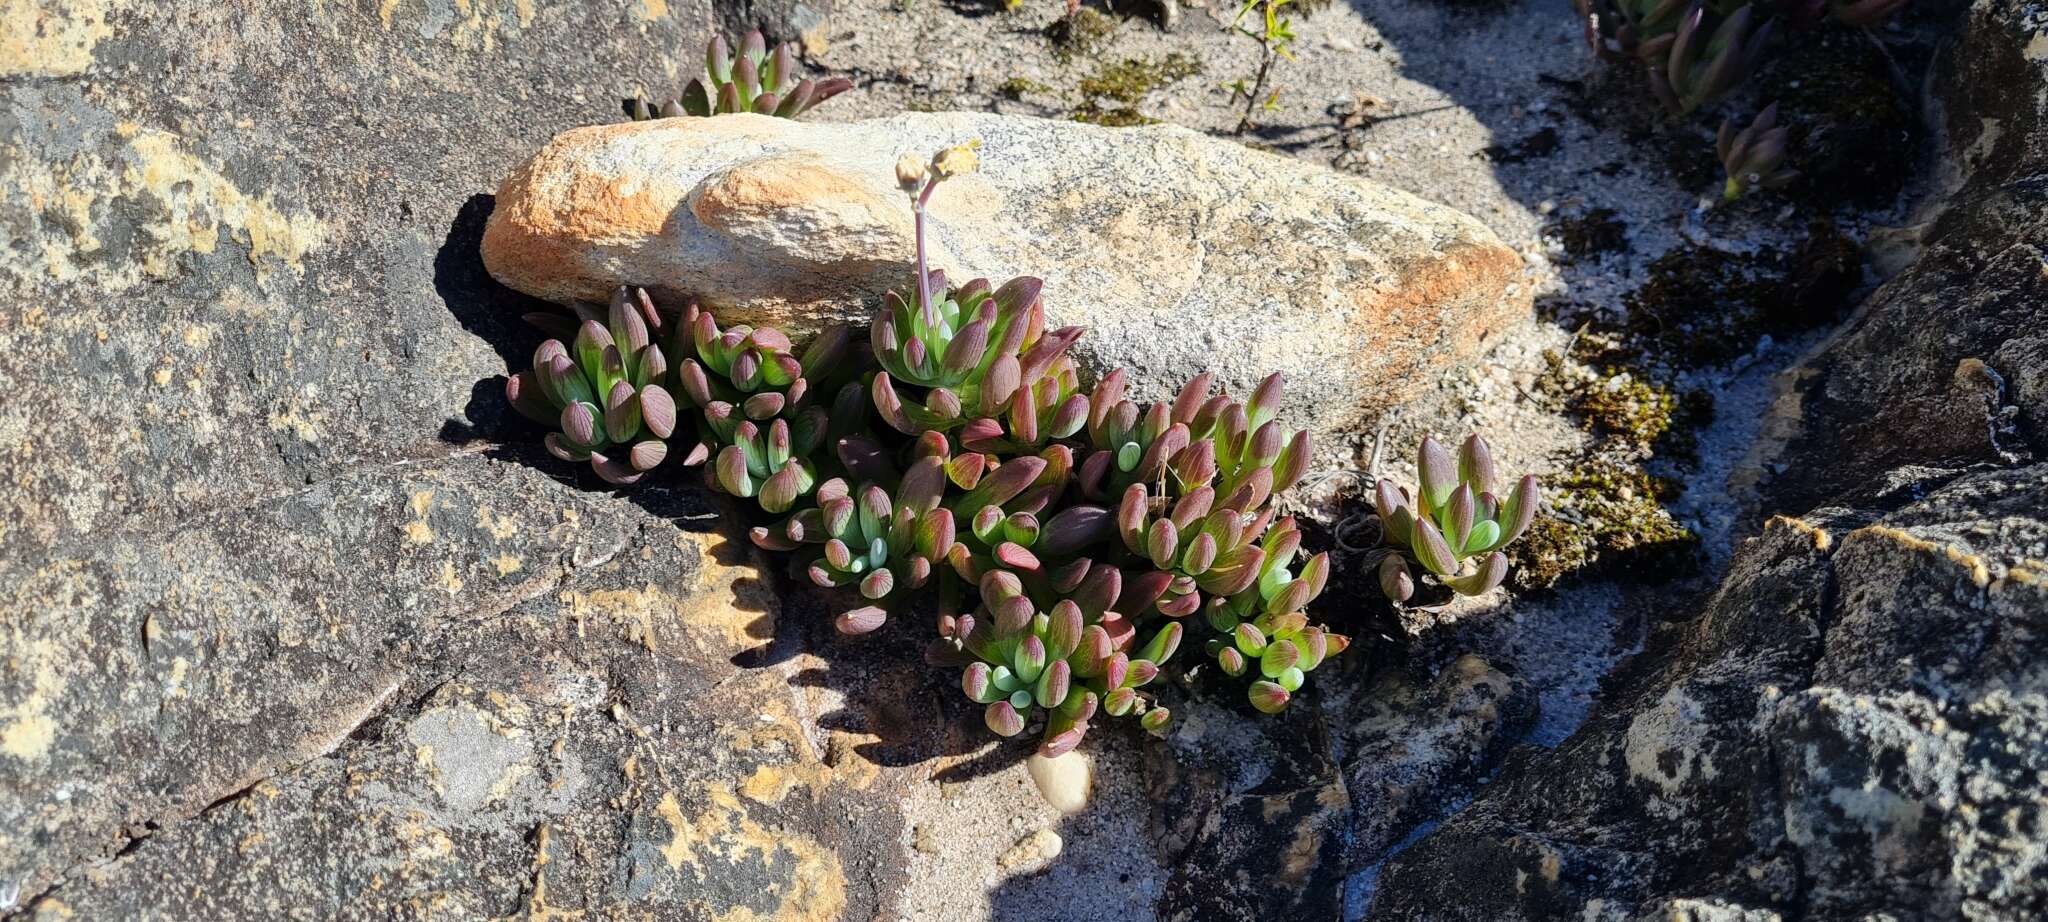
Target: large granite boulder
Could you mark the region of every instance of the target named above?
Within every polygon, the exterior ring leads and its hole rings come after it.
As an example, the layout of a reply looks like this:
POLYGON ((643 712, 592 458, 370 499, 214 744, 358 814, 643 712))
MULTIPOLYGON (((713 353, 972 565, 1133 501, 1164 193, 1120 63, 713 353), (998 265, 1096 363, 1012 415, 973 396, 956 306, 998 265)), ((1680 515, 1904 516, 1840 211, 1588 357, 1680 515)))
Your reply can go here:
POLYGON ((1162 395, 1205 368, 1243 389, 1273 370, 1289 375, 1293 418, 1327 431, 1391 409, 1447 367, 1476 356, 1492 334, 1527 314, 1531 295, 1517 255, 1471 217, 1379 184, 1168 125, 1117 131, 1073 122, 988 115, 916 113, 850 124, 799 123, 759 116, 666 120, 575 129, 558 136, 506 180, 484 240, 484 260, 498 280, 550 301, 603 300, 621 282, 697 299, 734 319, 810 330, 834 320, 864 320, 886 291, 907 285, 913 253, 911 210, 893 175, 897 158, 980 139, 983 170, 946 183, 931 204, 934 263, 955 278, 1043 277, 1049 322, 1089 327, 1075 352, 1098 371, 1129 365, 1137 382, 1162 395))

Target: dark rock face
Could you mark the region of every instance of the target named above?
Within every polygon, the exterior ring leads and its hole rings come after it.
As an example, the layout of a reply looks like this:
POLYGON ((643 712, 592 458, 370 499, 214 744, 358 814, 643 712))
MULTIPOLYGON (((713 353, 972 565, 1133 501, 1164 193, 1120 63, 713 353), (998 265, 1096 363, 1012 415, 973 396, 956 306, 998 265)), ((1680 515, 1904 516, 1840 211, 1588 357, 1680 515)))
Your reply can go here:
POLYGON ((1157 909, 1162 920, 1334 919, 1341 916, 1346 877, 1384 854, 1404 835, 1473 791, 1533 725, 1538 706, 1528 683, 1467 654, 1429 678, 1389 671, 1363 687, 1343 688, 1315 709, 1291 708, 1279 722, 1251 731, 1240 716, 1197 710, 1188 719, 1209 726, 1241 725, 1215 734, 1179 734, 1174 749, 1157 753, 1148 775, 1160 845, 1174 871, 1157 909))
POLYGON ((1935 69, 1949 148, 1943 178, 1958 185, 1943 214, 1922 230, 1923 253, 1914 265, 1884 285, 1820 356, 1795 371, 1779 407, 1776 429, 1786 443, 1777 460, 1782 471, 1763 487, 1769 509, 1805 510, 1849 491, 1871 491, 1887 472, 1906 465, 2004 465, 2042 456, 2048 445, 2048 344, 2040 330, 2048 312, 2048 274, 2041 270, 2048 243, 2048 104, 2036 90, 2048 81, 2048 66, 2037 48, 2041 13, 2037 5, 1978 2, 1935 69))
POLYGON ((1718 591, 1698 617, 1669 627, 1615 683, 1594 717, 1554 752, 1519 751, 1469 807, 1388 862, 1369 905, 1346 908, 1371 919, 2020 919, 2048 914, 2048 669, 2048 464, 2042 464, 2041 387, 2048 374, 2039 329, 2048 299, 2048 124, 2041 107, 2048 68, 2039 51, 2042 11, 2015 3, 1978 3, 1941 76, 1959 191, 1929 229, 1919 263, 1886 284, 1846 329, 1792 376, 1766 456, 1782 473, 1763 487, 1767 508, 1814 511, 1772 518, 1738 553, 1718 591))
MULTIPOLYGON (((691 493, 616 495, 576 486, 576 472, 534 452, 483 450, 506 427, 496 380, 538 340, 517 322, 522 299, 488 281, 475 253, 492 183, 559 129, 609 118, 619 95, 671 83, 666 62, 691 67, 713 21, 707 4, 637 0, 568 5, 519 2, 247 5, 95 2, 0 7, 0 302, 0 715, 0 914, 96 919, 483 918, 576 911, 674 918, 870 918, 901 885, 903 824, 892 787, 909 781, 852 752, 849 739, 903 742, 854 713, 823 729, 837 692, 800 676, 812 626, 788 616, 745 550, 702 531, 724 515, 691 493)), ((848 672, 896 682, 894 663, 848 672)))
POLYGON ((1666 655, 1619 690, 1606 709, 1558 750, 1516 758, 1472 806, 1390 863, 1371 909, 1372 919, 1634 918, 1698 900, 1790 918, 2030 918, 2048 910, 2048 803, 2037 774, 2048 764, 2048 676, 2038 657, 2048 633, 2048 519, 2037 499, 2048 486, 2048 464, 1963 476, 1899 511, 1826 509, 1806 520, 1778 517, 1742 550, 1706 612, 1660 644, 1666 655))

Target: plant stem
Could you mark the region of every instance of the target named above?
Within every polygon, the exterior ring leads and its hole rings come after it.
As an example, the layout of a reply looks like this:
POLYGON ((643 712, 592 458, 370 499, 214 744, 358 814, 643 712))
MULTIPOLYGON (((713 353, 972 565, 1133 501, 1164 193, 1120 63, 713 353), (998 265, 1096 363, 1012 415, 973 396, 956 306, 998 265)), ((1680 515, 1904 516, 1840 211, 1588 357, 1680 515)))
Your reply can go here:
POLYGON ((1263 95, 1271 67, 1277 56, 1270 43, 1262 39, 1263 56, 1252 89, 1246 100, 1245 109, 1235 133, 1241 136, 1254 128, 1253 113, 1263 95))
POLYGON ((932 303, 932 294, 929 290, 925 236, 925 219, 927 203, 938 183, 938 177, 927 178, 923 188, 914 202, 916 292, 920 316, 927 325, 933 327, 937 326, 937 319, 932 303))

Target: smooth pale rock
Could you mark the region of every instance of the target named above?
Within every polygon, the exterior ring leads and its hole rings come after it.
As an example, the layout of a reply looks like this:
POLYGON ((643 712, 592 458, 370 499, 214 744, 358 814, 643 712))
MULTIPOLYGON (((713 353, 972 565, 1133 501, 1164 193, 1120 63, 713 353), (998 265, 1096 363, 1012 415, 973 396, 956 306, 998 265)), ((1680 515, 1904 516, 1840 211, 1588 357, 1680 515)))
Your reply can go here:
POLYGON ((1078 813, 1086 806, 1092 785, 1092 769, 1087 756, 1071 751, 1056 757, 1048 758, 1035 753, 1027 759, 1027 769, 1045 801, 1064 814, 1078 813))
POLYGON ((733 321, 778 323, 797 333, 833 320, 865 319, 887 290, 907 284, 913 255, 911 210, 892 172, 897 157, 981 139, 982 171, 942 185, 932 203, 933 262, 955 279, 1043 277, 1050 322, 1089 326, 1076 354, 1097 372, 1122 364, 1155 396, 1205 368, 1242 390, 1271 370, 1288 374, 1294 418, 1323 430, 1349 425, 1395 405, 1445 367, 1476 354, 1491 334, 1527 312, 1530 300, 1519 257, 1473 218, 1385 186, 1171 126, 1112 130, 1064 121, 959 113, 915 113, 850 124, 804 123, 749 115, 606 125, 564 131, 503 183, 481 247, 490 272, 509 286, 549 300, 602 300, 617 283, 645 285, 669 297, 695 297, 733 321))

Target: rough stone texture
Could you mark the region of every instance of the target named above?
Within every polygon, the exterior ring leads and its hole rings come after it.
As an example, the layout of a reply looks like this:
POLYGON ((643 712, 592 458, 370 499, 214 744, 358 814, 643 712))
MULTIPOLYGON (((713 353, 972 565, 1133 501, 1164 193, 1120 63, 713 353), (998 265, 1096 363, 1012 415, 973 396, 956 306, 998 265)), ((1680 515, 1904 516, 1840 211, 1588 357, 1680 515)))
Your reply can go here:
POLYGON ((1148 773, 1157 839, 1174 873, 1157 908, 1160 919, 1192 921, 1339 918, 1347 876, 1381 857, 1405 835, 1466 796, 1527 732, 1536 717, 1535 696, 1526 683, 1467 655, 1429 678, 1393 671, 1364 686, 1339 683, 1320 707, 1291 708, 1273 727, 1246 723, 1243 714, 1222 712, 1212 705, 1176 710, 1184 724, 1168 749, 1155 751, 1148 773))
POLYGON ((2048 94, 2048 9, 1986 0, 1974 7, 1941 72, 1957 193, 1927 230, 1919 262, 1887 283, 1849 325, 1792 374, 1760 456, 1780 473, 1764 486, 1767 508, 1813 512, 1773 516, 1740 551, 1700 616, 1671 624, 1611 687, 1592 719, 1554 751, 1518 753, 1470 806, 1391 860, 1366 904, 1346 913, 1368 919, 2023 919, 2048 915, 2048 546, 2048 464, 2039 463, 2043 350, 2037 331, 2048 278, 2048 94))
POLYGON ((501 282, 550 300, 601 299, 622 281, 701 300, 733 318, 808 330, 832 319, 864 319, 887 290, 907 284, 913 252, 910 207, 893 179, 897 157, 981 139, 983 171, 947 182, 932 200, 934 262, 954 277, 1036 275, 1045 279, 1049 321, 1090 327, 1076 352, 1099 370, 1122 363, 1158 394, 1205 368, 1244 388, 1272 370, 1292 378, 1295 417, 1322 428, 1342 426, 1388 409, 1426 384, 1434 372, 1475 355, 1490 334, 1526 314, 1530 297, 1519 259, 1476 220, 1390 188, 1171 126, 1113 130, 1063 121, 970 114, 910 114, 850 124, 797 123, 764 117, 671 120, 576 129, 559 136, 504 182, 484 242, 484 260, 501 282))
POLYGON ((637 0, 555 6, 505 0, 231 5, 31 1, 0 6, 0 492, 0 913, 52 919, 169 919, 603 917, 832 919, 882 914, 904 881, 901 761, 885 754, 938 721, 924 677, 883 662, 825 671, 807 611, 783 608, 747 554, 703 531, 723 514, 691 493, 579 490, 574 472, 526 449, 485 450, 505 424, 497 378, 534 345, 515 317, 525 299, 489 281, 476 255, 492 182, 559 129, 609 117, 616 96, 673 82, 709 32, 707 4, 637 0), (887 685, 891 714, 841 706, 855 683, 887 685))
POLYGON ((1912 266, 1890 280, 1814 358, 1789 373, 1771 425, 1776 443, 1767 443, 1764 458, 1778 472, 1763 485, 1771 508, 1800 510, 1861 487, 1902 465, 2007 464, 2048 453, 2048 342, 2040 333, 2048 296, 2048 88, 2048 6, 2011 0, 1977 2, 1934 71, 1948 145, 1943 178, 1955 188, 1942 213, 1920 229, 1922 254, 1912 266))
POLYGON ((1370 909, 1371 919, 1631 919, 1686 900, 1722 901, 1768 918, 2016 919, 2048 913, 2048 798, 2040 779, 2048 764, 2048 674, 2040 655, 2048 634, 2048 521, 2037 499, 2048 486, 2048 464, 1962 477, 1895 512, 1830 508, 1807 520, 1777 517, 1740 552, 1720 590, 1700 617, 1675 629, 1599 715, 1557 750, 1517 757, 1471 806, 1389 863, 1370 909))
POLYGON ((345 476, 164 546, 145 538, 111 537, 91 559, 48 561, 31 576, 24 601, 118 599, 77 613, 52 605, 9 640, 30 653, 27 706, 53 729, 32 773, 7 778, 8 871, 44 872, 53 857, 117 846, 115 857, 58 883, 30 905, 33 919, 265 919, 264 906, 291 907, 290 918, 547 917, 548 911, 691 918, 833 919, 877 913, 887 898, 903 825, 891 787, 908 781, 853 754, 875 736, 816 727, 841 701, 838 691, 795 679, 817 661, 796 655, 769 669, 743 667, 779 636, 782 605, 741 546, 676 526, 712 512, 681 497, 655 513, 555 482, 528 468, 468 456, 392 479, 376 473, 345 476), (398 567, 360 568, 354 585, 336 585, 333 570, 364 550, 398 567), (551 535, 560 550, 537 558, 534 536, 551 535), (81 669, 74 654, 90 648, 105 658, 81 669))
POLYGON ((1537 701, 1526 683, 1469 654, 1459 658, 1426 685, 1418 687, 1396 672, 1382 677, 1346 705, 1347 715, 1339 730, 1346 757, 1346 782, 1353 803, 1349 843, 1352 869, 1385 855, 1405 836, 1475 789, 1485 776, 1500 765, 1510 747, 1527 735, 1537 716, 1537 701))

